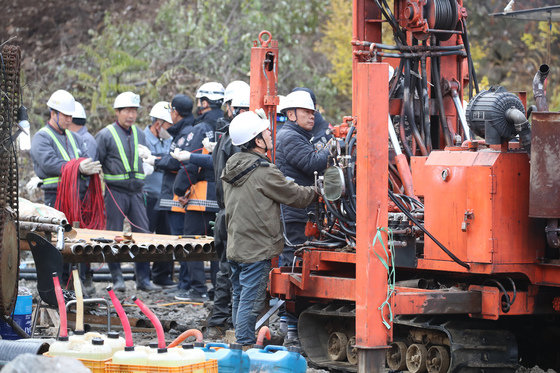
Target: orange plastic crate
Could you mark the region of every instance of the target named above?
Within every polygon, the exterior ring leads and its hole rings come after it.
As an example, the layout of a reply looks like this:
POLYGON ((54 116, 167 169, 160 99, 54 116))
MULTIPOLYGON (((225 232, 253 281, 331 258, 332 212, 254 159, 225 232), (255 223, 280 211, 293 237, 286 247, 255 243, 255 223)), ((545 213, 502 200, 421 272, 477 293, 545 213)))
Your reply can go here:
POLYGON ((218 364, 216 359, 212 359, 202 363, 194 364, 189 365, 182 367, 183 369, 182 373, 218 373, 218 364))
POLYGON ((84 366, 88 368, 94 373, 105 373, 106 362, 107 363, 111 361, 110 357, 109 359, 103 360, 98 360, 78 359, 78 360, 82 362, 84 366))
POLYGON ((213 359, 202 363, 186 365, 181 367, 158 367, 138 365, 129 365, 113 364, 109 362, 105 365, 105 372, 110 373, 218 373, 218 367, 217 360, 213 359))

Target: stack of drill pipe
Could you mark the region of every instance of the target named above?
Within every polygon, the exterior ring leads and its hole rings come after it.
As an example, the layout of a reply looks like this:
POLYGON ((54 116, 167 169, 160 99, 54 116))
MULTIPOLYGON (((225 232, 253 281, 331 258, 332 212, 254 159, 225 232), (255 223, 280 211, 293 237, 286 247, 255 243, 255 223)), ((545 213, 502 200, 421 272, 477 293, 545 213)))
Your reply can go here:
POLYGON ((138 233, 132 233, 132 240, 122 240, 123 232, 101 230, 75 229, 76 235, 74 242, 67 242, 62 253, 66 261, 74 262, 151 261, 160 261, 177 260, 184 261, 217 260, 213 238, 208 236, 178 236, 138 233))

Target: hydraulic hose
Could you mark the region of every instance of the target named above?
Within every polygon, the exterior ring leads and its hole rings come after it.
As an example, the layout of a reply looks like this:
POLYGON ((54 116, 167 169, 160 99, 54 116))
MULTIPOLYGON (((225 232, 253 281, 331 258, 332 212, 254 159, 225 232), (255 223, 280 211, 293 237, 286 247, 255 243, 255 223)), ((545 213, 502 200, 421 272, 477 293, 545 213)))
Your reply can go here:
POLYGON ((422 56, 421 61, 421 65, 422 77, 421 81, 422 85, 422 94, 421 94, 424 110, 423 109, 424 119, 424 134, 426 145, 428 152, 431 152, 432 148, 431 132, 430 111, 430 106, 428 90, 427 77, 426 58, 422 56))
POLYGON ((405 113, 412 130, 414 138, 416 139, 422 155, 427 155, 427 151, 422 138, 419 132, 415 122, 414 108, 414 104, 413 95, 411 95, 411 76, 410 61, 407 60, 405 63, 405 81, 403 99, 403 104, 405 107, 405 113))
POLYGON ((438 104, 439 112, 439 117, 446 144, 448 146, 452 146, 453 143, 451 137, 450 131, 447 122, 443 100, 441 85, 441 79, 439 70, 438 65, 436 61, 432 61, 432 80, 434 84, 436 91, 436 96, 438 104))
POLYGON ((389 197, 401 211, 429 237, 454 261, 458 264, 467 269, 470 269, 470 265, 464 262, 457 257, 441 243, 429 232, 425 228, 410 212, 409 210, 405 208, 394 194, 394 193, 389 190, 389 197))

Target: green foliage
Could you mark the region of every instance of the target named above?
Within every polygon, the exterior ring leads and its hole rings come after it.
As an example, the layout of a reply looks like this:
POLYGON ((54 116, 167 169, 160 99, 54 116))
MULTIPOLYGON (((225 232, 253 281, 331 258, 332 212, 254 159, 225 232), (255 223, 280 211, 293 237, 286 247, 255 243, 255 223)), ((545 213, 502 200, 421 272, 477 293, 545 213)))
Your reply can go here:
POLYGON ((348 6, 348 2, 344 0, 332 0, 330 7, 330 16, 323 28, 324 36, 316 45, 316 51, 320 51, 326 54, 329 61, 332 65, 332 71, 327 74, 341 94, 347 97, 351 97, 352 91, 352 48, 351 44, 352 34, 352 9, 348 6))
POLYGON ((287 95, 295 86, 306 86, 315 90, 320 103, 331 117, 338 117, 343 110, 338 104, 337 90, 328 75, 330 66, 322 51, 313 51, 313 44, 320 36, 320 26, 327 13, 327 3, 316 0, 302 2, 297 0, 265 1, 234 0, 229 2, 210 0, 193 3, 182 0, 168 0, 162 3, 151 22, 141 21, 127 21, 113 22, 114 16, 108 14, 105 19, 105 27, 101 33, 93 35, 91 42, 80 47, 83 51, 77 67, 69 71, 69 77, 77 80, 77 85, 91 106, 92 118, 97 129, 112 120, 111 102, 117 94, 124 90, 133 90, 141 95, 143 106, 148 106, 157 101, 171 98, 173 94, 181 92, 193 96, 196 89, 203 81, 215 80, 224 84, 237 79, 248 81, 252 42, 263 29, 268 29, 279 43, 279 92, 287 95))

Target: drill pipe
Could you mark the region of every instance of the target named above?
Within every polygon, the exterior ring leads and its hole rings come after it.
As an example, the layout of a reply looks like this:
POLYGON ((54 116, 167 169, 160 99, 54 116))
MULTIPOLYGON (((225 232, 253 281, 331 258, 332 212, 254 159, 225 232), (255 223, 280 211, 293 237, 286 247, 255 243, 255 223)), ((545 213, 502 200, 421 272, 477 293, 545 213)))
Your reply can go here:
POLYGON ((58 232, 58 229, 61 225, 66 233, 72 230, 72 227, 69 225, 64 225, 48 223, 33 222, 20 220, 19 225, 21 230, 28 231, 33 231, 54 232, 58 232))

